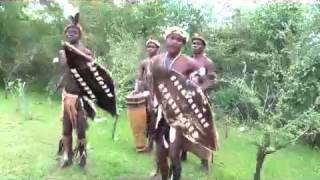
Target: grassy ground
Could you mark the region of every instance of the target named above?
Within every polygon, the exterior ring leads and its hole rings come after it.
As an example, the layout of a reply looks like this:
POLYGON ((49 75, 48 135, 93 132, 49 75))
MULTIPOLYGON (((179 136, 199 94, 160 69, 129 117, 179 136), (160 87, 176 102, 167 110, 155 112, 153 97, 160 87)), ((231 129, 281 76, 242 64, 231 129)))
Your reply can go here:
MULTIPOLYGON (((11 97, 7 100, 4 99, 3 92, 0 92, 0 179, 28 179, 33 180, 40 179, 61 180, 65 179, 78 180, 83 180, 87 179, 94 180, 138 180, 149 179, 148 175, 153 168, 153 154, 136 154, 133 147, 131 133, 125 113, 120 117, 117 133, 118 140, 115 142, 111 141, 111 137, 112 119, 107 116, 100 116, 106 120, 101 122, 91 122, 88 133, 89 149, 88 165, 86 171, 81 171, 75 163, 71 168, 64 169, 60 169, 56 160, 55 154, 57 150, 57 142, 60 136, 61 128, 61 123, 59 119, 60 111, 60 103, 57 101, 49 102, 46 97, 35 94, 29 95, 27 99, 29 103, 33 118, 27 121, 22 114, 15 110, 19 101, 11 97)), ((220 140, 221 147, 219 151, 215 153, 214 162, 208 175, 199 171, 199 160, 190 154, 188 161, 183 164, 183 169, 182 174, 183 180, 248 180, 252 179, 255 166, 255 147, 250 143, 251 139, 248 135, 232 130, 228 139, 221 137, 220 140)), ((269 156, 266 160, 262 175, 263 180, 302 180, 320 179, 320 152, 307 146, 299 145, 295 145, 269 156)))

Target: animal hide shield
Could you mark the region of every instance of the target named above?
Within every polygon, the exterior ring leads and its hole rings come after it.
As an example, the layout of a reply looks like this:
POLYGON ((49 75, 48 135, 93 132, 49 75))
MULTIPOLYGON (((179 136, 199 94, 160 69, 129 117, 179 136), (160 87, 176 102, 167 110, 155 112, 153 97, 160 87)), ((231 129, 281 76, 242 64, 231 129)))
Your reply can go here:
POLYGON ((108 112, 113 116, 117 115, 116 106, 116 102, 113 81, 111 77, 104 68, 94 62, 89 60, 91 58, 73 46, 68 43, 64 43, 64 48, 67 59, 67 63, 73 76, 77 82, 82 91, 85 95, 99 106, 99 107, 108 112))
POLYGON ((163 68, 156 68, 154 71, 153 82, 155 94, 158 101, 162 105, 163 114, 168 124, 172 127, 178 127, 182 130, 183 136, 193 143, 201 145, 211 150, 216 150, 217 146, 217 136, 214 125, 213 116, 208 100, 199 86, 198 86, 178 72, 172 70, 168 71, 163 68))

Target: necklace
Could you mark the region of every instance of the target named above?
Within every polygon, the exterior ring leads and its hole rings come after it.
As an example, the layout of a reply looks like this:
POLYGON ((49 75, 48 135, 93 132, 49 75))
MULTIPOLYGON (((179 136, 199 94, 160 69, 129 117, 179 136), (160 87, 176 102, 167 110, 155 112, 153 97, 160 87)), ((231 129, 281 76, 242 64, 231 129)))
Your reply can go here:
POLYGON ((163 63, 165 68, 169 70, 171 70, 172 67, 176 60, 180 57, 181 53, 180 51, 177 56, 170 62, 170 64, 168 64, 169 62, 168 53, 169 52, 166 52, 163 63))

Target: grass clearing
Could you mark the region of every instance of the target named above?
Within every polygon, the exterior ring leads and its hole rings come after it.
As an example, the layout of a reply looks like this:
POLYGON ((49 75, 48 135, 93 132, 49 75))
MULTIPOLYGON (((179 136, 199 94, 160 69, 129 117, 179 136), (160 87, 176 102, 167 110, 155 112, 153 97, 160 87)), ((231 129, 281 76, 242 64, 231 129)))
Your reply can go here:
MULTIPOLYGON (((100 122, 90 122, 90 127, 88 131, 88 164, 85 171, 81 171, 75 162, 70 168, 63 169, 59 169, 55 154, 57 150, 57 143, 61 133, 60 110, 60 102, 56 101, 49 102, 46 97, 38 94, 29 93, 27 97, 32 113, 32 120, 26 120, 20 112, 16 112, 17 102, 14 98, 4 99, 3 91, 0 91, 0 160, 0 179, 7 179, 5 180, 17 179, 21 180, 26 179, 35 180, 40 179, 61 180, 65 179, 78 180, 142 180, 147 179, 150 172, 154 169, 153 154, 138 154, 134 151, 132 136, 125 112, 120 117, 117 129, 117 141, 111 141, 111 135, 113 120, 109 117, 99 112, 98 117, 105 119, 100 122)), ((238 132, 236 129, 231 129, 229 138, 220 137, 220 143, 221 147, 219 151, 215 153, 214 162, 211 166, 209 174, 200 173, 200 161, 194 156, 188 153, 188 161, 183 163, 182 180, 248 180, 253 179, 253 175, 255 168, 255 146, 251 143, 252 139, 248 134, 238 132)), ((283 180, 320 179, 320 155, 318 150, 313 149, 308 146, 297 144, 289 147, 267 157, 262 173, 262 180, 283 180)))

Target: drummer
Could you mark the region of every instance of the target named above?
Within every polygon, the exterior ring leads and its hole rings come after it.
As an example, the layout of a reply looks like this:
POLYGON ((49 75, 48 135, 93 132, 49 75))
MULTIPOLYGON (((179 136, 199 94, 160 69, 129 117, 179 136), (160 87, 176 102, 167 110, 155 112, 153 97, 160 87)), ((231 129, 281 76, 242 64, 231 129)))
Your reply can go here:
MULTIPOLYGON (((146 48, 148 55, 148 57, 142 60, 139 64, 137 71, 136 79, 135 88, 133 92, 134 94, 145 91, 149 91, 151 93, 150 88, 151 82, 149 82, 150 80, 151 74, 149 66, 150 66, 151 61, 152 57, 153 57, 159 53, 160 43, 155 39, 151 37, 146 41, 146 48)), ((156 116, 153 114, 152 101, 152 96, 151 94, 147 100, 147 124, 146 135, 148 139, 148 145, 143 150, 143 152, 148 152, 152 150, 153 146, 153 139, 152 134, 154 134, 152 128, 153 130, 153 118, 156 116)))

